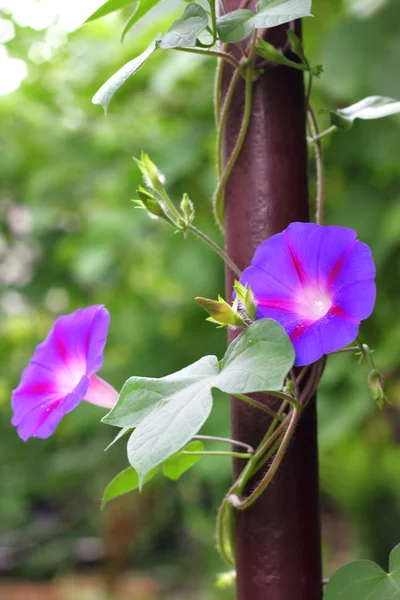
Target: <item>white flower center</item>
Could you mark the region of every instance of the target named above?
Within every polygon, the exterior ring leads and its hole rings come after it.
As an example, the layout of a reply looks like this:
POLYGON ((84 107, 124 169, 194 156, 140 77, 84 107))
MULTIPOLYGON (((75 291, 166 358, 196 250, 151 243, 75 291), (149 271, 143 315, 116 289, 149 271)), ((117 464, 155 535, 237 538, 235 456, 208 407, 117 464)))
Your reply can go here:
POLYGON ((315 321, 325 316, 332 306, 332 301, 328 293, 315 287, 311 287, 309 288, 303 289, 299 292, 297 300, 297 309, 300 314, 308 319, 315 321))

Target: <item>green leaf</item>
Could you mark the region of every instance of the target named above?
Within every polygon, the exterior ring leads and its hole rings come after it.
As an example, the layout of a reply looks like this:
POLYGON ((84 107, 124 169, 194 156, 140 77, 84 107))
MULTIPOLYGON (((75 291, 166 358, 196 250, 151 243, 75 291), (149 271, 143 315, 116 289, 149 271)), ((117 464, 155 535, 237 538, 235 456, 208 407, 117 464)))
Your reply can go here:
MULTIPOLYGON (((201 359, 186 369, 188 378, 176 381, 175 389, 171 389, 170 382, 167 383, 164 399, 149 416, 140 422, 130 437, 127 448, 129 462, 137 471, 141 483, 148 472, 184 447, 200 429, 210 414, 212 407, 212 395, 211 390, 212 384, 218 374, 218 363, 216 357, 210 356, 201 359)), ((154 380, 159 384, 163 380, 154 380)))
POLYGON ((212 406, 212 388, 217 388, 226 393, 248 393, 260 391, 277 391, 282 388, 284 380, 294 361, 294 349, 286 333, 278 322, 268 319, 261 319, 244 330, 229 347, 220 366, 215 356, 208 356, 172 375, 159 379, 133 377, 127 381, 122 390, 116 405, 102 421, 121 427, 136 427, 130 437, 128 443, 128 457, 131 464, 137 471, 141 483, 147 473, 183 448, 200 429, 209 416, 212 406))
POLYGON ((153 8, 161 1, 159 0, 142 0, 137 2, 136 3, 136 7, 131 16, 127 21, 124 26, 121 35, 121 41, 123 41, 128 32, 153 8))
POLYGON ((217 19, 217 28, 219 39, 223 42, 228 42, 233 43, 241 41, 249 37, 253 29, 255 16, 252 11, 244 9, 241 9, 228 13, 217 19))
MULTIPOLYGON (((188 470, 200 460, 201 455, 185 455, 180 451, 168 459, 163 465, 163 474, 170 479, 176 481, 188 470)), ((185 447, 183 451, 196 452, 201 452, 205 449, 203 443, 199 441, 194 441, 185 447)))
POLYGON ((85 22, 87 23, 98 19, 131 4, 133 4, 133 0, 108 0, 88 18, 85 22))
POLYGON ((144 52, 134 59, 126 64, 107 80, 95 94, 92 100, 93 104, 98 104, 102 106, 106 115, 111 99, 115 93, 129 77, 139 70, 152 53, 153 53, 157 46, 154 40, 144 52))
POLYGON ((119 427, 135 427, 159 408, 176 393, 191 386, 195 386, 202 382, 208 377, 214 377, 218 372, 217 359, 213 356, 206 356, 193 364, 175 373, 159 379, 154 378, 132 377, 126 382, 113 409, 103 418, 102 422, 119 427))
POLYGON ((400 544, 391 551, 389 565, 389 573, 386 573, 382 568, 372 561, 364 560, 351 562, 340 569, 332 576, 326 587, 324 595, 324 600, 367 600, 400 600, 400 544))
POLYGON ((346 108, 334 111, 330 111, 332 125, 334 125, 342 129, 349 129, 352 125, 353 121, 358 118, 364 120, 369 120, 376 119, 400 113, 400 101, 390 98, 379 96, 370 96, 346 108))
POLYGON ((164 49, 168 49, 180 47, 195 47, 198 35, 208 27, 208 16, 202 5, 193 3, 186 6, 183 15, 174 22, 166 34, 159 43, 159 46, 164 49))
POLYGON ((311 8, 312 0, 260 0, 257 5, 257 14, 255 18, 255 28, 269 28, 281 25, 288 22, 301 18, 311 16, 311 8))
MULTIPOLYGON (((133 467, 128 467, 117 475, 108 485, 104 493, 102 501, 102 508, 111 500, 126 493, 133 491, 139 487, 139 478, 137 473, 133 467)), ((148 473, 145 479, 145 483, 151 480, 159 469, 157 468, 148 473)))
POLYGON ((307 70, 307 67, 303 64, 295 62, 289 59, 276 48, 271 44, 260 38, 258 38, 255 49, 257 55, 273 63, 279 64, 300 70, 307 70))
POLYGON ((276 321, 269 319, 260 319, 252 324, 231 343, 224 356, 220 373, 213 385, 222 391, 231 394, 240 393, 242 394, 268 390, 273 391, 281 390, 286 376, 293 365, 295 357, 293 345, 282 326, 276 321))

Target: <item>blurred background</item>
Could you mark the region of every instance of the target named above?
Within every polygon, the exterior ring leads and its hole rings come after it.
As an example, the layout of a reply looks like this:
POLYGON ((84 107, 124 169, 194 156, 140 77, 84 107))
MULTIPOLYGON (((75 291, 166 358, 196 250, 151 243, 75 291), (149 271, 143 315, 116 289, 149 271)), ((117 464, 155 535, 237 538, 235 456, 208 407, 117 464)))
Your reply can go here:
MULTIPOLYGON (((215 64, 211 59, 161 51, 117 93, 106 119, 100 107, 91 105, 91 96, 112 73, 137 54, 183 10, 178 1, 164 3, 120 44, 120 32, 127 15, 120 12, 73 31, 101 2, 97 0, 0 0, 0 484, 0 600, 83 600, 111 598, 208 600, 233 598, 233 591, 215 588, 216 573, 226 569, 215 552, 213 535, 216 510, 230 481, 229 459, 203 459, 176 484, 157 478, 140 494, 129 494, 100 511, 102 493, 109 480, 127 465, 123 441, 104 453, 116 430, 99 423, 103 410, 84 403, 64 419, 53 438, 22 443, 10 423, 10 395, 35 347, 45 336, 57 316, 94 303, 105 303, 112 317, 102 376, 119 389, 129 375, 163 376, 209 353, 223 355, 226 333, 205 322, 202 310, 191 299, 197 295, 212 297, 223 292, 223 264, 196 239, 173 235, 168 226, 151 220, 131 205, 141 176, 131 157, 146 151, 166 175, 171 196, 178 201, 186 190, 196 205, 199 226, 222 244, 210 213, 210 199, 215 184, 212 92, 215 64)), ((356 123, 353 129, 324 139, 327 194, 326 222, 356 228, 360 238, 371 246, 377 263, 378 298, 374 315, 361 327, 364 340, 377 349, 376 360, 384 373, 390 404, 380 411, 371 400, 366 383, 367 367, 348 355, 331 357, 318 396, 324 563, 325 576, 355 557, 371 558, 386 567, 389 550, 400 541, 400 363, 399 273, 400 243, 400 120, 396 117, 356 123)), ((374 93, 400 99, 400 3, 396 0, 327 0, 313 3, 314 18, 304 21, 305 46, 313 63, 322 63, 326 71, 314 89, 314 107, 342 107, 374 93)), ((204 433, 229 434, 229 405, 221 395, 204 433)), ((314 163, 310 154, 311 191, 314 195, 314 163)), ((329 124, 322 114, 321 128, 329 124)))

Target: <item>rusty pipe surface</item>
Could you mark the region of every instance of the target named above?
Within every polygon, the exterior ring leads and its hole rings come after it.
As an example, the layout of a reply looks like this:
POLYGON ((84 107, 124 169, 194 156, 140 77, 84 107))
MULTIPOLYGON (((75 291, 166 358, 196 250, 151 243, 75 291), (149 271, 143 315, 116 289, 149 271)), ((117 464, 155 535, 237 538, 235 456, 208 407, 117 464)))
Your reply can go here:
MULTIPOLYGON (((242 269, 249 265, 257 246, 268 237, 283 230, 292 221, 309 221, 304 88, 303 73, 297 70, 279 66, 268 66, 254 86, 252 114, 248 133, 242 150, 225 189, 225 216, 226 250, 235 263, 242 269)), ((274 480, 264 493, 249 509, 237 513, 236 524, 237 600, 321 600, 322 594, 316 405, 314 399, 306 408, 286 456, 274 480)), ((231 405, 232 437, 256 448, 269 424, 269 417, 233 397, 231 405)), ((224 164, 228 160, 238 135, 244 107, 244 87, 241 82, 234 95, 224 135, 224 164)), ((233 72, 228 64, 223 73, 222 98, 226 92, 233 72)), ((226 296, 231 297, 234 277, 231 271, 226 269, 226 296)), ((257 396, 276 411, 280 402, 273 398, 257 396)), ((287 38, 284 29, 273 30, 276 44, 287 38)), ((239 459, 234 459, 233 471, 235 479, 245 464, 239 459)), ((227 0, 228 11, 238 8, 236 0, 227 0)), ((255 481, 251 481, 247 492, 254 488, 255 481)), ((235 336, 235 332, 229 332, 230 342, 235 336)), ((295 27, 300 34, 300 27, 298 22, 295 27)))

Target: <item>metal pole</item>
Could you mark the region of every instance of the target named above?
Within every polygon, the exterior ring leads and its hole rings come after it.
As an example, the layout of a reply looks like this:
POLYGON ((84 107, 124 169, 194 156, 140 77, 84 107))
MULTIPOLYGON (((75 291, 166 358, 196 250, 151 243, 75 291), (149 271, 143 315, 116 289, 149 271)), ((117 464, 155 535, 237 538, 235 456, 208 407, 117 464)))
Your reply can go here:
MULTIPOLYGON (((309 221, 304 88, 303 76, 300 71, 284 67, 270 66, 255 84, 251 122, 246 140, 225 190, 225 214, 226 250, 235 263, 242 269, 249 265, 256 248, 263 240, 285 228, 291 221, 309 221)), ((236 514, 237 600, 321 600, 322 594, 316 410, 315 401, 311 401, 303 415, 294 439, 276 477, 266 491, 251 508, 236 514)), ((260 412, 236 399, 232 399, 232 437, 257 447, 270 422, 260 412)), ((227 123, 224 140, 225 164, 236 141, 243 113, 244 91, 241 84, 236 90, 227 123)), ((277 43, 287 38, 283 28, 271 30, 270 42, 277 43)), ((226 273, 227 298, 232 296, 233 273, 228 269, 226 273)), ((227 89, 232 72, 230 65, 224 67, 223 94, 227 89)), ((243 467, 243 462, 235 459, 233 467, 235 478, 243 467)), ((228 11, 238 9, 237 0, 227 0, 228 11)), ((263 401, 276 410, 276 400, 264 396, 263 401)), ((295 30, 301 34, 299 21, 295 30)))

